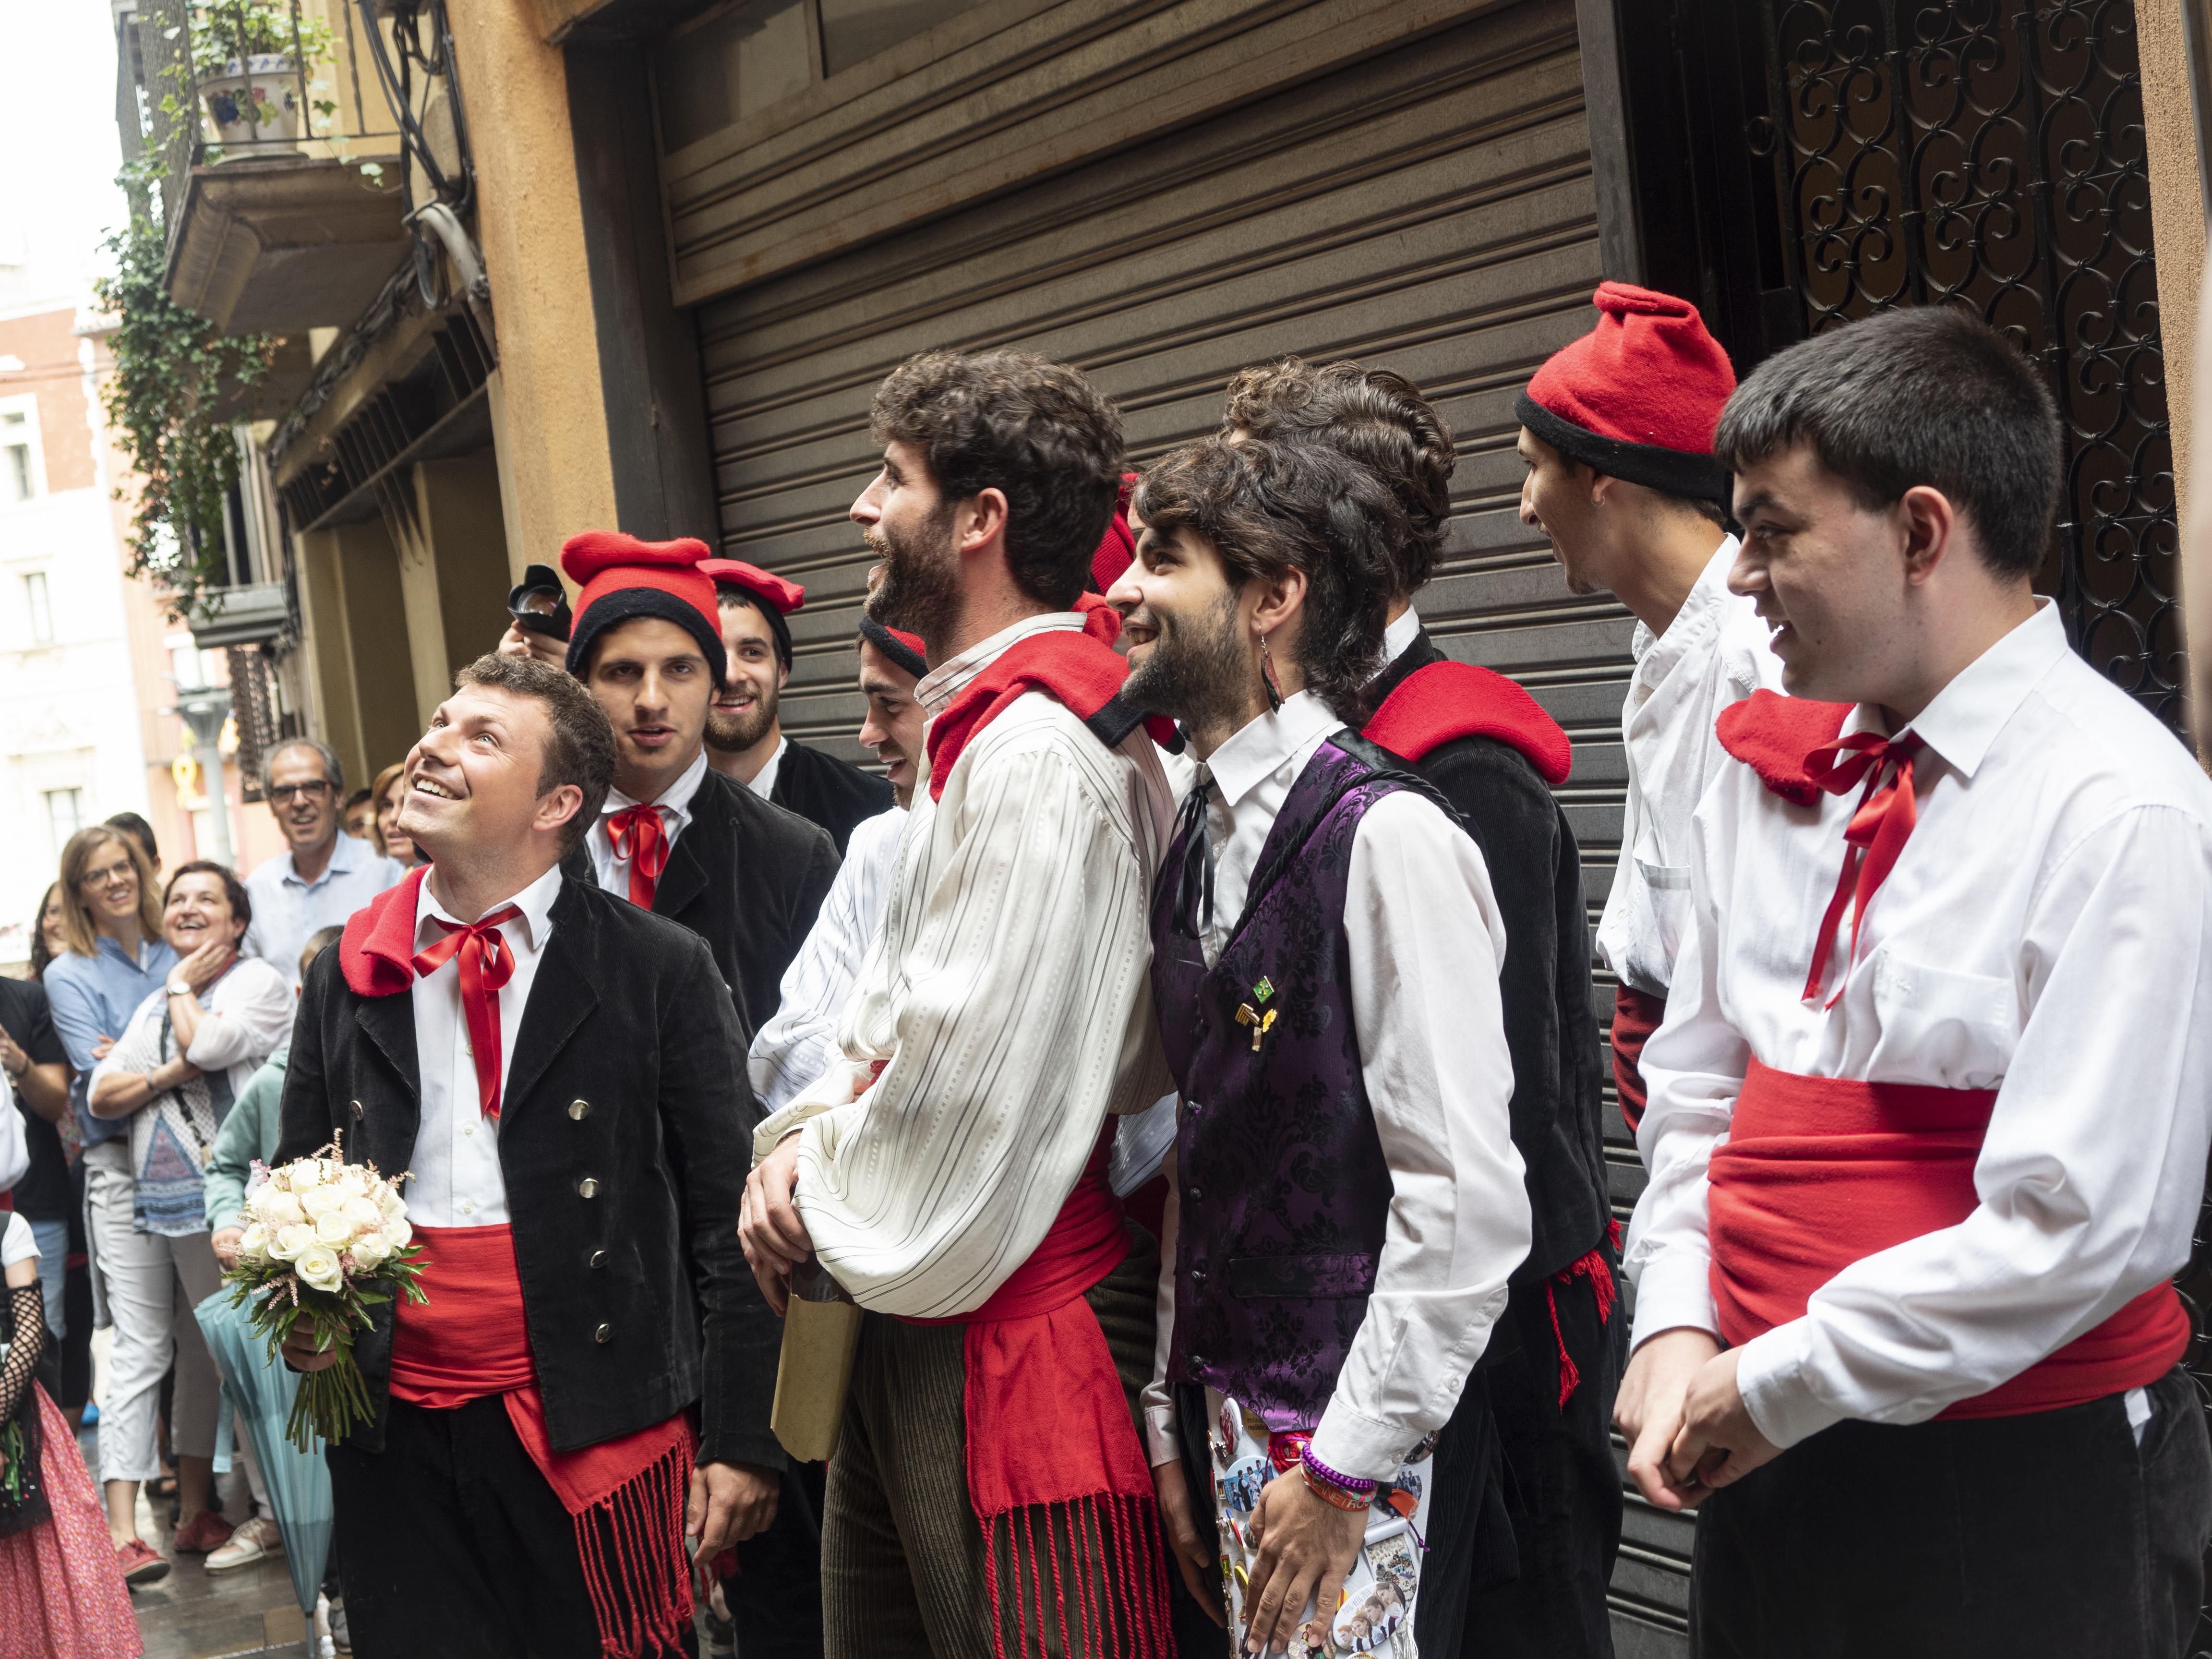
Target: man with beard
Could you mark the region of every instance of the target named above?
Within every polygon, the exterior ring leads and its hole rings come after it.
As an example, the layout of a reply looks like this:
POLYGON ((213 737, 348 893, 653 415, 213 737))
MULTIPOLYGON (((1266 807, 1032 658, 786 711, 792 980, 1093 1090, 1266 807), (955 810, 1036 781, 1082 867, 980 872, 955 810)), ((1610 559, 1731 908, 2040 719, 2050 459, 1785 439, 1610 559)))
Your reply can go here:
POLYGON ((1133 665, 1124 700, 1181 720, 1200 764, 1152 904, 1152 989, 1182 1102, 1160 1297, 1174 1316, 1147 1400, 1153 1475, 1185 1583, 1203 1598, 1224 1553, 1248 1645, 1321 1644, 1346 1588, 1357 1605, 1402 1556, 1419 1651, 1457 1653, 1492 1427, 1480 1388, 1467 1388, 1530 1243, 1529 1207, 1509 1109, 1513 1079, 1497 979, 1507 939, 1481 850, 1418 774, 1358 734, 1406 520, 1375 475, 1323 446, 1216 439, 1172 454, 1146 475, 1135 507, 1145 528, 1136 562, 1109 596, 1123 612, 1133 665), (1371 1520, 1384 1547, 1402 1516, 1430 1546, 1418 1570, 1411 1552, 1363 1550, 1371 1520), (1194 1522, 1193 1483, 1218 1529, 1194 1522))
POLYGON ((1635 1130, 1646 1097, 1637 1058, 1662 1016, 1686 917, 1690 816, 1724 758, 1712 733, 1722 709, 1780 684, 1780 668, 1751 605, 1726 585, 1739 543, 1725 532, 1726 473, 1711 456, 1712 432, 1735 380, 1727 357, 1688 301, 1609 281, 1595 290, 1596 329, 1553 355, 1516 399, 1517 451, 1527 470, 1520 510, 1522 522, 1545 533, 1575 593, 1610 590, 1638 619, 1632 646, 1636 662, 1621 719, 1628 790, 1620 855, 1597 935, 1597 951, 1618 979, 1611 1032, 1615 1080, 1625 1120, 1635 1130))
POLYGON ((1344 362, 1315 368, 1293 360, 1240 374, 1230 385, 1224 435, 1298 437, 1326 444, 1369 469, 1394 492, 1411 532, 1395 545, 1384 669, 1367 690, 1375 709, 1364 734, 1413 764, 1455 810, 1484 854, 1510 944, 1498 984, 1513 1069, 1512 1137, 1526 1164, 1533 1234, 1528 1256, 1514 1275, 1504 1322, 1512 1339, 1482 1376, 1504 1450, 1498 1497, 1510 1525, 1518 1575, 1471 1597, 1465 1645, 1470 1652, 1546 1659, 1608 1658, 1613 1651, 1607 1595, 1624 1505, 1611 1440, 1611 1411, 1625 1353, 1625 1321, 1614 1319, 1616 1252, 1603 1152, 1601 1063, 1589 980, 1589 943, 1579 846, 1551 789, 1565 781, 1572 758, 1567 736, 1523 689, 1486 668, 1450 661, 1425 632, 1413 604, 1443 544, 1455 451, 1440 415, 1403 376, 1344 362))
POLYGON ((860 1333, 824 1517, 823 1577, 829 1652, 838 1659, 1030 1650, 1120 1659, 1162 1652, 1170 1623, 1154 1500, 1133 1411, 1152 1362, 1154 1261, 1150 1237, 1127 1223, 1106 1180, 1112 1118, 1150 1107, 1165 1088, 1147 989, 1146 896, 1174 810, 1153 741, 1114 702, 1127 666, 1076 609, 1118 489, 1121 430, 1113 408, 1076 372, 1021 352, 928 353, 902 364, 876 392, 872 422, 883 465, 852 509, 885 571, 868 614, 921 636, 933 669, 915 689, 928 715, 927 788, 915 793, 883 921, 840 1024, 837 1062, 759 1131, 741 1235, 763 1288, 781 1306, 792 1267, 812 1255, 867 1312, 860 1333))
MULTIPOLYGON (((617 532, 587 532, 563 547, 562 568, 580 586, 567 662, 612 722, 617 749, 611 785, 567 866, 568 873, 680 924, 708 943, 746 1039, 775 1012, 781 978, 812 926, 839 862, 827 833, 708 768, 704 743, 709 702, 726 681, 726 658, 713 580, 696 568, 708 550, 696 539, 651 544, 617 532)), ((759 1431, 751 1455, 737 1468, 740 1501, 734 1535, 742 1541, 770 1533, 778 1575, 740 1574, 726 1589, 734 1618, 757 1635, 750 1650, 758 1654, 818 1655, 820 1644, 814 1577, 818 1497, 767 1431, 780 1334, 763 1306, 751 1303, 744 1334, 747 1427, 759 1431)))
POLYGON ((709 766, 771 802, 819 825, 830 833, 842 858, 854 825, 883 814, 892 805, 891 786, 852 765, 787 738, 780 726, 780 698, 793 666, 792 641, 786 617, 804 605, 804 588, 738 560, 703 560, 700 567, 715 583, 727 676, 708 714, 706 746, 709 766))

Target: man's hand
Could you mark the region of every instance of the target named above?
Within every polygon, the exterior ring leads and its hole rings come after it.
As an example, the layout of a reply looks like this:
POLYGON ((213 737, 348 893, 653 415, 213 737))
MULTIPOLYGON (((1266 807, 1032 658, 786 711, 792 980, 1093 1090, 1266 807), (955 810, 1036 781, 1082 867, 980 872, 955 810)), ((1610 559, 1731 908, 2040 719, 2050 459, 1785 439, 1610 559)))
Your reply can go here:
POLYGON ((182 959, 172 971, 172 977, 180 976, 191 985, 196 994, 204 994, 235 959, 235 950, 230 941, 210 939, 182 959))
POLYGON ((811 1257, 813 1246, 792 1196, 796 1183, 797 1135, 787 1136, 749 1177, 743 1199, 739 1231, 744 1253, 770 1307, 780 1317, 786 1311, 792 1267, 811 1257))
POLYGON ((1178 1568, 1191 1595, 1214 1622, 1225 1628, 1225 1613, 1221 1601, 1218 1547, 1209 1535, 1202 1535, 1195 1521, 1182 1464, 1178 1460, 1155 1466, 1152 1471, 1159 1510, 1178 1568))
POLYGON ((780 1474, 762 1466, 708 1462, 692 1470, 684 1522, 685 1534, 699 1540, 691 1557, 695 1586, 700 1595, 709 1593, 714 1558, 732 1544, 764 1532, 776 1516, 780 1490, 780 1474))
POLYGON ((221 1266, 228 1270, 236 1267, 243 1230, 234 1225, 216 1231, 210 1237, 211 1249, 221 1266))
POLYGON ((1253 1512, 1249 1534, 1255 1551, 1245 1600, 1248 1652, 1284 1651, 1310 1599, 1320 1621, 1333 1620, 1343 1581, 1356 1561, 1369 1516, 1367 1510, 1344 1510, 1322 1498, 1309 1487, 1300 1470, 1296 1467, 1267 1484, 1253 1512))
POLYGON ((511 623, 496 647, 496 654, 534 659, 565 671, 567 657, 567 643, 536 631, 523 629, 519 622, 511 623))
POLYGON ((1675 1512, 1694 1506, 1705 1492, 1694 1485, 1678 1488, 1668 1478, 1666 1464, 1683 1422, 1684 1399, 1690 1382, 1699 1369, 1722 1351, 1717 1338, 1704 1331, 1686 1327, 1669 1329, 1645 1340, 1634 1351, 1617 1396, 1614 1419, 1630 1444, 1629 1472, 1642 1495, 1656 1507, 1675 1512))
POLYGON ((3 1029, 0 1029, 0 1069, 11 1081, 20 1081, 31 1065, 28 1054, 3 1029))
POLYGON ((115 1044, 116 1039, 104 1033, 96 1037, 92 1050, 93 1056, 95 1061, 105 1060, 112 1051, 115 1044))
POLYGON ((1678 1488, 1698 1487, 1709 1492, 1722 1489, 1780 1455, 1780 1450, 1760 1432, 1748 1411, 1736 1382, 1741 1351, 1731 1349, 1708 1360, 1692 1377, 1681 1407, 1682 1423, 1665 1461, 1668 1475, 1678 1488))
POLYGON ((280 1352, 287 1365, 295 1372, 312 1373, 325 1370, 337 1362, 337 1346, 318 1352, 313 1320, 304 1314, 297 1316, 280 1352))

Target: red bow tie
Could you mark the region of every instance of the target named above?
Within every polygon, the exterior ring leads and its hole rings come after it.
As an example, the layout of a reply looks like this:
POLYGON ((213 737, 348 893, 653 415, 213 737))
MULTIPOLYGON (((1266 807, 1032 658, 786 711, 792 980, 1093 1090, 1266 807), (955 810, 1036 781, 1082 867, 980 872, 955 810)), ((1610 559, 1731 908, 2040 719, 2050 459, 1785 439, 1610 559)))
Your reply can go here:
POLYGON ((609 841, 617 857, 630 862, 629 899, 641 908, 652 909, 658 880, 666 866, 671 847, 657 806, 639 804, 612 814, 608 820, 609 841))
MULTIPOLYGON (((1845 904, 1855 900, 1846 975, 1856 958, 1860 927, 1869 902, 1893 866, 1917 822, 1913 759, 1923 744, 1917 733, 1893 740, 1871 732, 1859 732, 1822 742, 1808 752, 1804 771, 1825 790, 1840 795, 1864 779, 1864 792, 1845 831, 1847 849, 1837 885, 1822 921, 1803 996, 1808 1003, 1819 1000, 1845 904), (1823 756, 1828 750, 1846 751, 1831 757, 1823 756)), ((1843 991, 1840 987, 1821 1006, 1830 1007, 1843 991)))
POLYGON ((433 916, 432 922, 446 931, 445 936, 411 957, 411 965, 417 977, 427 977, 458 954, 462 1003, 472 1048, 482 1114, 496 1122, 501 1114, 501 1054, 499 994, 512 976, 514 957, 499 930, 501 924, 520 916, 519 906, 509 904, 471 924, 459 924, 433 916))

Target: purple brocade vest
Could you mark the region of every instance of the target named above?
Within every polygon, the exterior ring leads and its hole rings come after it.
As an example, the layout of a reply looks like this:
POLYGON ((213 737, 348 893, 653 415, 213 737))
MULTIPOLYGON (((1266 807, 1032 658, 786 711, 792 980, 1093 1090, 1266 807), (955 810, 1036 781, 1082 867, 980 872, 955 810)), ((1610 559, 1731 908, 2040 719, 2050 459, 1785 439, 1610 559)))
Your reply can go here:
POLYGON ((1343 729, 1322 743, 1291 788, 1255 868, 1243 915, 1212 969, 1206 969, 1200 943, 1176 928, 1174 913, 1184 848, 1173 847, 1158 877, 1152 910, 1152 982, 1163 1044, 1182 1097, 1176 1139, 1180 1214, 1170 1380, 1208 1383, 1263 1416, 1271 1430, 1312 1429, 1330 1397, 1374 1284, 1394 1189, 1364 1086, 1342 921, 1354 834, 1367 809, 1396 788, 1424 787, 1366 741, 1343 729))

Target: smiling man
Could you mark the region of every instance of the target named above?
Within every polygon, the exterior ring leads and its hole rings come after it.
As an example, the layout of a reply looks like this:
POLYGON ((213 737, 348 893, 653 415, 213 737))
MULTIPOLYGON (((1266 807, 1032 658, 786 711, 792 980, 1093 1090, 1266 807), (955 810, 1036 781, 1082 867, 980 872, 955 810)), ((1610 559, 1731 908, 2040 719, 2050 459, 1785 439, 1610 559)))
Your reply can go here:
POLYGON ((1609 1038, 1621 1111, 1633 1131, 1645 1093, 1637 1062, 1644 1042, 1662 1016, 1683 927, 1689 817, 1723 757, 1712 737, 1715 719, 1727 705, 1780 684, 1779 669, 1749 604, 1727 589, 1737 543, 1724 532, 1727 474, 1711 454, 1712 431, 1735 380, 1730 363, 1687 301, 1610 281, 1595 290, 1596 328, 1552 356, 1516 398, 1517 450, 1527 471, 1519 516, 1547 537, 1574 593, 1610 591, 1638 617, 1632 646, 1636 662, 1620 723, 1628 784, 1620 850, 1596 935, 1597 951, 1618 981, 1609 1038))
POLYGON ((1762 693, 1721 718, 1729 754, 1692 823, 1689 927, 1665 1023, 1645 1051, 1651 1094, 1638 1145, 1651 1171, 1626 1253, 1637 1286, 1635 1345, 1619 1409, 1638 1486, 1662 1509, 1703 1502, 1692 1582, 1692 1652, 1715 1659, 1878 1654, 1908 1659, 2175 1659, 2190 1648, 2212 1522, 2212 1454, 2197 1391, 2178 1366, 2191 1328, 2167 1278, 2190 1259, 2212 1121, 2212 789, 2174 736, 2070 650, 2057 605, 2034 593, 2063 471, 2059 425, 2042 373, 1964 308, 1887 313, 1771 357, 1732 398, 1717 433, 1747 534, 1730 582, 1772 627, 1790 698, 1762 693))
MULTIPOLYGON (((688 931, 562 872, 610 784, 615 739, 599 705, 562 672, 526 659, 489 655, 467 666, 409 759, 402 826, 434 861, 362 911, 307 971, 284 1082, 278 1162, 307 1157, 341 1136, 348 1158, 412 1174, 405 1189, 428 1302, 384 1305, 356 1343, 373 1420, 327 1452, 336 1508, 336 1546, 356 1650, 364 1655, 486 1655, 508 1659, 658 1659, 690 1637, 691 1581, 738 1530, 748 1500, 743 1466, 778 1455, 757 1396, 763 1308, 734 1239, 751 1103, 742 1071, 743 1036, 702 943, 688 931)), ((295 1337, 285 1357, 303 1370, 330 1363, 295 1337)))
POLYGON ((341 833, 343 773, 334 751, 316 739, 288 739, 266 753, 264 763, 264 796, 289 845, 287 851, 263 862, 245 880, 254 918, 240 947, 241 956, 267 961, 296 987, 300 980, 299 959, 307 937, 325 926, 343 924, 356 909, 402 879, 406 869, 366 842, 341 833))
POLYGON ((740 561, 708 558, 699 568, 714 580, 726 659, 726 678, 709 712, 705 741, 710 766, 775 804, 818 824, 830 834, 842 858, 855 825, 883 815, 891 804, 891 790, 885 781, 828 754, 792 740, 781 728, 781 696, 792 669, 793 647, 787 617, 804 605, 805 588, 740 561))

